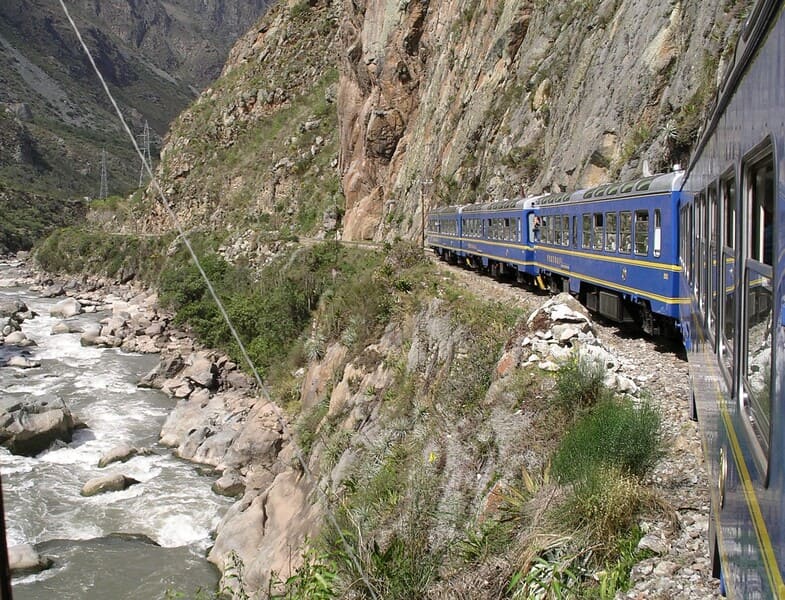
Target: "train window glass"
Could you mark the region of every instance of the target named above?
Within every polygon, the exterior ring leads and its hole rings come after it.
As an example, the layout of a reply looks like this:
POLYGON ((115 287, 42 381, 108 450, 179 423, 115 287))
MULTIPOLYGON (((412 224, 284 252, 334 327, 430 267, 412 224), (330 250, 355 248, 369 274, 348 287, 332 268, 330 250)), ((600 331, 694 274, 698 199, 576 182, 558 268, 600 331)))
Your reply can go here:
POLYGON ((529 213, 529 238, 530 242, 540 242, 540 233, 541 227, 540 218, 533 213, 529 213))
POLYGON ((593 237, 593 248, 596 250, 603 250, 603 233, 604 217, 603 213, 594 213, 593 218, 594 218, 593 237))
POLYGON ((548 232, 548 242, 552 244, 555 243, 555 229, 557 217, 550 217, 548 221, 547 234, 548 232))
POLYGON ((569 222, 569 218, 567 215, 563 215, 561 219, 562 221, 562 246, 569 246, 570 241, 569 222))
POLYGON ((591 221, 592 219, 591 214, 582 214, 582 248, 591 248, 591 221))
POLYGON ((742 396, 742 407, 755 435, 763 450, 764 454, 768 453, 770 428, 771 400, 772 281, 763 271, 767 268, 762 265, 752 265, 747 270, 747 275, 745 279, 746 315, 744 326, 746 330, 744 352, 744 392, 742 396))
POLYGON ((648 255, 649 243, 649 212, 646 210, 635 210, 635 255, 648 255))
POLYGON ((697 260, 696 269, 696 292, 699 302, 699 306, 703 315, 706 307, 705 298, 707 267, 706 268, 707 259, 706 226, 705 217, 706 213, 705 204, 705 194, 702 192, 697 195, 696 202, 695 229, 694 233, 696 238, 697 254, 695 258, 697 260))
POLYGON ((615 252, 617 245, 617 217, 616 213, 606 213, 605 217, 606 229, 605 250, 609 252, 615 252))
POLYGON ((577 241, 578 235, 577 216, 573 215, 572 220, 572 247, 577 248, 578 244, 577 241))
POLYGON ((736 293, 735 270, 735 257, 732 249, 724 248, 722 255, 724 290, 724 303, 722 309, 722 318, 723 322, 721 343, 719 347, 720 359, 731 381, 733 380, 734 345, 736 324, 736 293))
POLYGON ((719 221, 718 216, 718 209, 717 186, 714 182, 709 188, 707 193, 708 205, 707 209, 709 248, 708 266, 709 270, 707 285, 708 307, 708 318, 709 330, 712 336, 716 336, 716 318, 718 310, 718 301, 717 286, 719 278, 719 263, 717 242, 719 221))
POLYGON ((655 209, 654 214, 654 230, 653 253, 653 257, 660 257, 661 253, 662 241, 662 218, 660 209, 655 209))
POLYGON ((557 245, 562 245, 563 237, 561 222, 561 215, 553 217, 554 231, 554 243, 557 245))
POLYGON ((724 247, 735 248, 736 222, 735 208, 736 194, 736 185, 735 178, 730 178, 722 182, 721 191, 723 198, 724 233, 723 240, 724 247))
POLYGON ((773 171, 773 159, 770 155, 750 167, 748 179, 748 202, 750 219, 749 246, 748 250, 750 258, 772 266, 773 232, 774 182, 773 171))
POLYGON ((620 234, 619 251, 622 253, 630 254, 632 250, 632 211, 621 211, 619 214, 619 230, 620 234))
POLYGON ((508 241, 512 241, 512 232, 509 218, 505 218, 504 221, 504 228, 505 232, 504 239, 508 241))

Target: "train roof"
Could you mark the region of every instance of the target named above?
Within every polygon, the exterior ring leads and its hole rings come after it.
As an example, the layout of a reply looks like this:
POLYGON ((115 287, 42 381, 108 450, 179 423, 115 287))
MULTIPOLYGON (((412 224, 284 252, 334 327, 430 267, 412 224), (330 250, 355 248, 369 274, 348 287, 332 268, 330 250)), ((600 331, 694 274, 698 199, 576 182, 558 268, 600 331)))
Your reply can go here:
POLYGON ((463 208, 463 213, 484 212, 505 211, 517 209, 531 208, 538 197, 517 197, 512 199, 506 199, 482 203, 478 203, 467 205, 463 208))
POLYGON ((683 171, 678 170, 670 173, 658 174, 627 182, 614 182, 603 184, 587 189, 548 195, 543 197, 536 202, 537 207, 542 207, 572 203, 586 202, 605 199, 631 197, 676 191, 680 189, 683 176, 683 171))

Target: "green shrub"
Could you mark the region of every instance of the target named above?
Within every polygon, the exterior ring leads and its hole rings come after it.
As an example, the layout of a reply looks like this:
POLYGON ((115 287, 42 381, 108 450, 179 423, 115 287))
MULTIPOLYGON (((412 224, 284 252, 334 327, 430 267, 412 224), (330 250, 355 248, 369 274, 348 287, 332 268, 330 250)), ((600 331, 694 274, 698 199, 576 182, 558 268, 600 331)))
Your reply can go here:
POLYGON ((556 404, 564 412, 568 414, 578 413, 595 405, 601 400, 610 397, 610 392, 604 383, 605 371, 604 367, 601 363, 583 355, 573 354, 569 361, 558 371, 556 381, 556 404))
POLYGON ((660 414, 649 404, 644 402, 637 406, 628 400, 604 400, 582 417, 567 433, 558 448, 552 462, 553 471, 560 482, 574 482, 582 479, 602 465, 613 465, 626 474, 642 477, 652 468, 661 455, 660 414))

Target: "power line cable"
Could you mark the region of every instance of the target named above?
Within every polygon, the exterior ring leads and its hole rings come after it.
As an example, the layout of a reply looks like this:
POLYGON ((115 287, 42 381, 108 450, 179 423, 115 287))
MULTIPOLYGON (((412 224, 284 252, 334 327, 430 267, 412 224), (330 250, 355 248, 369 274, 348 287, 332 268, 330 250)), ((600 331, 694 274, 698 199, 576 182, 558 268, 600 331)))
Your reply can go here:
POLYGON ((100 82, 136 152, 142 162, 144 171, 150 177, 151 183, 162 205, 171 219, 206 285, 211 296, 220 312, 240 350, 244 361, 251 369, 254 379, 263 398, 272 408, 281 429, 289 439, 304 473, 324 500, 325 511, 331 524, 340 538, 344 549, 362 579, 367 590, 374 600, 380 600, 380 596, 372 585, 339 525, 332 509, 328 493, 319 484, 318 480, 310 469, 278 406, 271 399, 270 395, 249 355, 224 306, 217 294, 190 242, 182 225, 152 171, 150 161, 146 159, 135 137, 127 123, 118 105, 83 38, 79 29, 69 12, 63 0, 58 0, 90 63, 100 82))

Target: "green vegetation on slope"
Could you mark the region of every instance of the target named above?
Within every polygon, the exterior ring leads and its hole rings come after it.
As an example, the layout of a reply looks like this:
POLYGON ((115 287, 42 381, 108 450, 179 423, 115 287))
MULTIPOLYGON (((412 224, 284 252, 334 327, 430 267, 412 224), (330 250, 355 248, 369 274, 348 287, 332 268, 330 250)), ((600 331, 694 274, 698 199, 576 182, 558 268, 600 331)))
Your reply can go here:
POLYGON ((79 221, 84 218, 86 210, 85 203, 78 201, 67 201, 6 189, 0 188, 0 254, 31 249, 35 242, 57 227, 65 226, 79 221))

